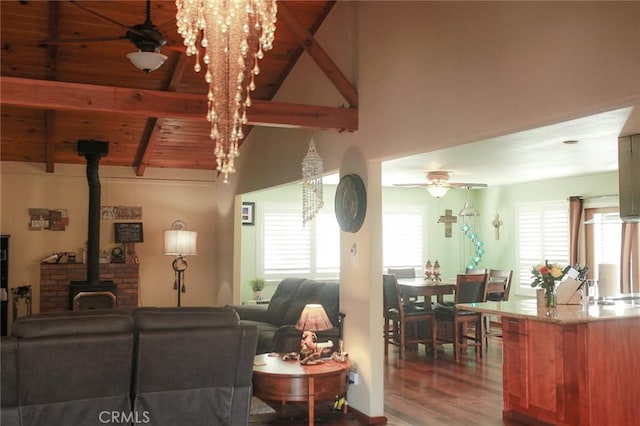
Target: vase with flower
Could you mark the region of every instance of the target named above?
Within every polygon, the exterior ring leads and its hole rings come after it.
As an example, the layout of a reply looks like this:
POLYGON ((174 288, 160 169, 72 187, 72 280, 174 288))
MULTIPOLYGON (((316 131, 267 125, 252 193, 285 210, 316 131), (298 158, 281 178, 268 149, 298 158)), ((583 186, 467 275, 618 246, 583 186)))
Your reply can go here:
POLYGON ((545 261, 544 263, 533 266, 532 271, 533 282, 531 283, 531 287, 540 289, 544 294, 544 299, 545 307, 550 308, 556 307, 557 300, 556 297, 556 283, 564 276, 564 268, 558 264, 545 261))

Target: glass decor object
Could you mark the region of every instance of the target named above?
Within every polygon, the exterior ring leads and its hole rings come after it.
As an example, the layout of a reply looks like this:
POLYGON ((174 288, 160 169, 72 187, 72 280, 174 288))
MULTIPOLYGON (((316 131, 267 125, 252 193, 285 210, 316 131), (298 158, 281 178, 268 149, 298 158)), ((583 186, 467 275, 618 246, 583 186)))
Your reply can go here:
POLYGON ((303 199, 303 226, 315 217, 315 216, 323 206, 323 184, 322 180, 323 170, 323 162, 316 149, 314 140, 311 139, 307 153, 302 162, 302 175, 303 179, 302 183, 303 199))
POLYGON ((277 9, 276 0, 176 0, 176 20, 178 33, 183 37, 187 56, 196 55, 194 70, 199 73, 202 61, 206 65, 205 81, 209 84, 207 120, 211 123, 210 137, 215 143, 214 151, 217 162, 217 170, 224 176, 224 182, 228 183, 228 175, 235 172, 234 160, 239 154, 239 141, 244 138, 243 127, 248 123, 246 109, 251 106, 250 92, 256 89, 254 79, 260 72, 258 60, 263 58, 265 51, 271 50, 274 39, 277 9))

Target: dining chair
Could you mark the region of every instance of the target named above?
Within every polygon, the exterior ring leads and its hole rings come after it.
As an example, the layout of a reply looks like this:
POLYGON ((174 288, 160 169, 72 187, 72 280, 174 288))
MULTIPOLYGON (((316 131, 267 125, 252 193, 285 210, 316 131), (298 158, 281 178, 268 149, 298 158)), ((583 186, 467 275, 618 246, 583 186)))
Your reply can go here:
POLYGON ((416 277, 416 273, 415 268, 388 268, 388 274, 397 276, 395 277, 398 278, 414 278, 416 277))
POLYGON ((385 349, 385 355, 388 355, 388 345, 390 344, 399 347, 399 359, 404 359, 405 350, 408 345, 417 344, 424 344, 425 348, 432 343, 428 336, 429 323, 433 318, 432 311, 423 308, 407 302, 403 298, 398 286, 396 275, 387 274, 383 274, 384 308, 384 317, 385 325, 384 329, 385 349), (420 323, 424 323, 424 328, 420 330, 420 323))
MULTIPOLYGON (((406 278, 416 278, 416 272, 415 268, 388 268, 388 274, 395 275, 397 279, 406 278)), ((409 301, 419 306, 423 306, 425 302, 420 300, 416 297, 410 297, 409 301)))
POLYGON ((385 355, 388 355, 388 344, 392 344, 397 345, 398 338, 399 316, 399 306, 396 291, 392 280, 383 274, 383 310, 384 324, 383 333, 385 341, 385 355))
POLYGON ((432 334, 432 341, 434 358, 437 358, 436 344, 441 343, 454 343, 454 357, 457 362, 461 352, 471 346, 476 348, 476 356, 482 356, 484 337, 484 329, 482 325, 482 314, 457 308, 455 304, 483 302, 486 296, 487 274, 457 274, 454 300, 454 306, 440 305, 433 309, 432 334), (443 331, 453 328, 453 336, 443 331), (441 331, 439 336, 439 327, 441 331))
MULTIPOLYGON (((487 278, 486 301, 508 301, 513 274, 512 270, 489 269, 487 278)), ((491 315, 484 314, 483 317, 483 323, 485 338, 485 347, 488 348, 488 337, 502 337, 502 333, 501 329, 494 332, 491 331, 491 315)))
POLYGON ((465 270, 465 274, 485 274, 487 273, 487 269, 483 268, 466 268, 465 270))

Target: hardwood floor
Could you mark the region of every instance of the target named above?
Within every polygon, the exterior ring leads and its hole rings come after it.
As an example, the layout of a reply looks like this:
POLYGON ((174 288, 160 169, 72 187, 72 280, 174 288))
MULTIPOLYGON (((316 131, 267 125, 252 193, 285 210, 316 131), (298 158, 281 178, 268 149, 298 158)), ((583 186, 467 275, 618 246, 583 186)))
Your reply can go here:
MULTIPOLYGON (((384 400, 387 425, 394 426, 446 425, 517 426, 521 423, 502 419, 502 343, 500 338, 490 338, 489 349, 477 362, 472 348, 458 363, 454 361, 452 345, 444 345, 435 360, 429 355, 425 354, 424 346, 420 345, 417 351, 407 351, 404 360, 398 360, 397 348, 390 346, 389 355, 385 362, 384 380, 385 384, 384 400)), ((249 425, 307 425, 305 404, 295 406, 288 404, 286 413, 281 411, 278 415, 253 416, 249 425)), ((331 426, 358 426, 367 424, 352 415, 333 412, 327 405, 317 404, 316 423, 331 426)))

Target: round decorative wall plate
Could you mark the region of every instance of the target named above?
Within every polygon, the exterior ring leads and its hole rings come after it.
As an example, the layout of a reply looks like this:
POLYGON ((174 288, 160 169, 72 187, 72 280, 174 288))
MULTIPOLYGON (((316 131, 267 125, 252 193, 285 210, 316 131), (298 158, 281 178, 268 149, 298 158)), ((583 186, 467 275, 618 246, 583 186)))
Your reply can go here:
POLYGON ((364 183, 360 176, 356 174, 350 174, 342 177, 337 187, 335 197, 335 214, 340 227, 342 231, 354 233, 360 229, 364 221, 366 213, 366 191, 364 183))

